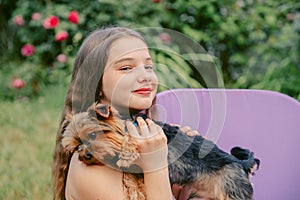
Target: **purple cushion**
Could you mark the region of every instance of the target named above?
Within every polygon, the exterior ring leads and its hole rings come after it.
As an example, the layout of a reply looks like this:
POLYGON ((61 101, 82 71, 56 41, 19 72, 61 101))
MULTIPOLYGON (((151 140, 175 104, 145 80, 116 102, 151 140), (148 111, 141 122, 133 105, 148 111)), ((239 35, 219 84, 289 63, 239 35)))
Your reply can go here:
POLYGON ((217 143, 219 147, 228 152, 234 146, 239 146, 250 149, 255 152, 256 157, 261 160, 261 165, 255 176, 251 180, 254 185, 254 197, 258 200, 280 200, 284 199, 293 200, 298 200, 300 197, 300 124, 300 103, 294 99, 286 95, 277 92, 261 90, 219 89, 176 89, 162 92, 157 95, 157 108, 160 120, 165 122, 179 124, 183 126, 188 125, 217 143))

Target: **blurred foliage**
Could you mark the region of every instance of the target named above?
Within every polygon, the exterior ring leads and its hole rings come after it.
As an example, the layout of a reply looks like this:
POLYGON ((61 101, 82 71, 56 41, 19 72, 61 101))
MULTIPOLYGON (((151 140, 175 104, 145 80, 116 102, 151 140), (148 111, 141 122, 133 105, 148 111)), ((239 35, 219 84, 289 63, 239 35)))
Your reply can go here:
MULTIPOLYGON (((91 31, 102 26, 119 25, 133 28, 146 27, 160 27, 180 32, 189 37, 197 43, 202 45, 215 62, 208 62, 207 69, 213 64, 217 75, 217 84, 208 84, 203 74, 199 73, 201 66, 196 66, 195 62, 189 58, 175 55, 152 49, 156 62, 166 67, 158 67, 158 74, 163 86, 161 90, 176 87, 215 87, 267 89, 282 92, 300 100, 300 2, 296 0, 283 1, 269 0, 228 0, 224 1, 212 0, 205 1, 191 0, 147 0, 143 1, 135 0, 121 2, 116 0, 99 0, 95 1, 81 0, 75 0, 71 2, 67 0, 18 0, 14 1, 0 0, 0 57, 0 88, 1 98, 12 99, 25 96, 29 97, 41 95, 40 89, 48 85, 67 84, 69 79, 75 55, 83 39, 91 31), (53 29, 47 30, 41 25, 44 19, 51 15, 59 16, 60 21, 59 25, 53 29), (20 54, 20 49, 27 43, 33 44, 36 48, 35 54, 26 58, 20 54), (10 82, 15 77, 21 77, 26 84, 22 89, 11 88, 10 82), (68 21, 68 14, 74 10, 79 11, 79 24, 73 24, 68 21), (55 34, 64 29, 69 33, 69 37, 61 42, 55 41, 55 34), (24 18, 25 24, 21 26, 14 25, 14 17, 20 15, 24 18), (58 62, 55 57, 60 54, 64 54, 68 58, 66 62, 58 62), (36 12, 41 13, 41 18, 37 21, 32 20, 32 14, 36 12), (219 80, 218 69, 224 84, 219 80)), ((183 56, 181 43, 177 43, 178 54, 183 56)), ((201 57, 198 51, 195 56, 201 57)))

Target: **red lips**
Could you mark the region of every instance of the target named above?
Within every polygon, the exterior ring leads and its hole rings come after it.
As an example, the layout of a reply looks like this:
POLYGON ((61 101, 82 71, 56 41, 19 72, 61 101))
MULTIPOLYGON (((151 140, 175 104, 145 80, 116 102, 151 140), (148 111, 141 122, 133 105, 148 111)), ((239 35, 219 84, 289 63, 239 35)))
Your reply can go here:
POLYGON ((152 89, 150 88, 140 88, 138 89, 133 91, 134 93, 139 94, 147 95, 151 93, 152 89))

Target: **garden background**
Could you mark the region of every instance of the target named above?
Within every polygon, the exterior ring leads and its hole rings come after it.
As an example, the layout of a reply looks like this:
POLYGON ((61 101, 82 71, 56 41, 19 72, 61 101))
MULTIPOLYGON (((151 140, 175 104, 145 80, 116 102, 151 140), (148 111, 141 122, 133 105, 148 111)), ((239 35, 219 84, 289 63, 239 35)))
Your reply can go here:
MULTIPOLYGON (((222 84, 214 87, 264 89, 282 92, 300 101, 300 3, 296 0, 228 0, 224 1, 212 0, 203 1, 199 0, 132 0, 128 1, 108 0, 69 0, 0 0, 0 133, 1 137, 0 144, 0 199, 51 199, 51 163, 55 137, 66 90, 70 77, 75 55, 80 45, 87 34, 94 29, 106 26, 119 25, 133 28, 150 27, 164 28, 182 33, 203 47, 212 58, 215 65, 220 72, 222 84)), ((164 71, 158 71, 159 78, 168 88, 189 87, 208 87, 201 76, 192 68, 190 63, 172 56, 156 51, 152 54, 171 67, 164 71), (176 75, 180 72, 185 81, 180 80, 176 75)), ((168 45, 171 38, 166 31, 156 36, 159 41, 168 45)))

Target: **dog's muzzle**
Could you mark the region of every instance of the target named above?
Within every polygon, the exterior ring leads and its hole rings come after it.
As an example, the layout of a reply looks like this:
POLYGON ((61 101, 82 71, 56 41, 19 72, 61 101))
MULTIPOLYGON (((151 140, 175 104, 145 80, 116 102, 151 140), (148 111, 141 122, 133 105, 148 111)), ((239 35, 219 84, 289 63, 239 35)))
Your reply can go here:
POLYGON ((92 154, 88 149, 87 145, 83 144, 78 147, 78 152, 82 155, 84 159, 88 160, 92 159, 93 155, 92 154))

